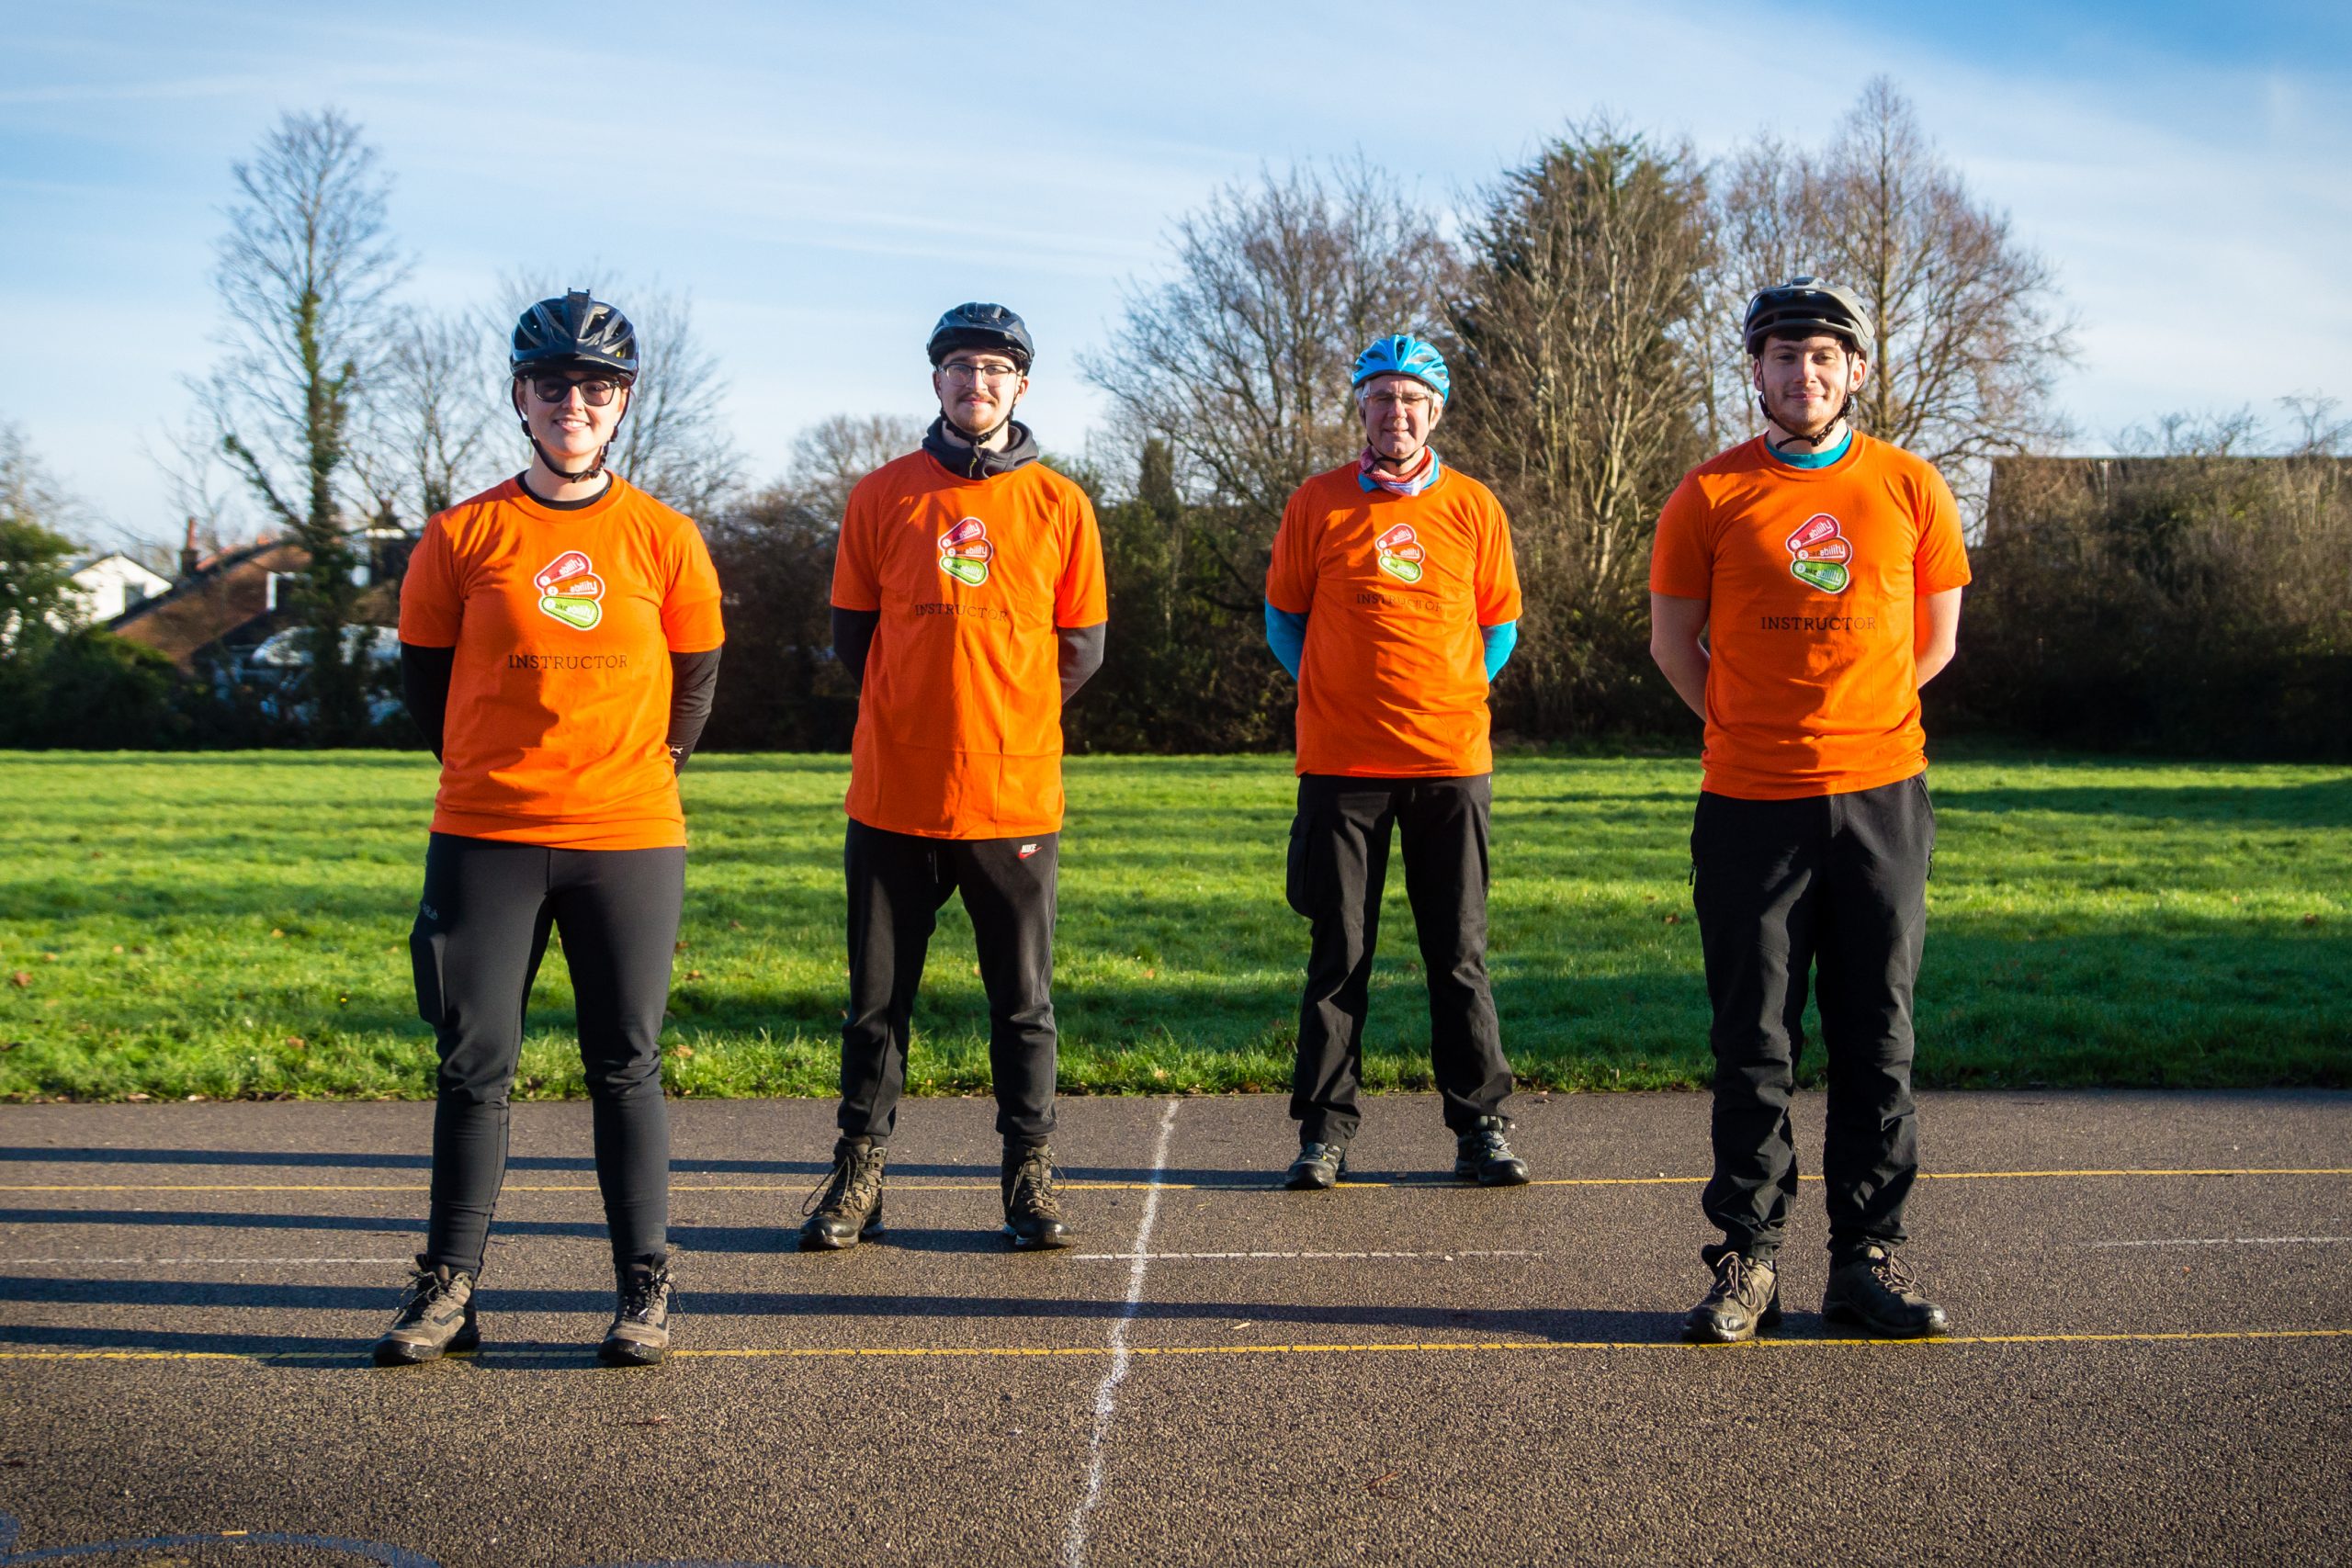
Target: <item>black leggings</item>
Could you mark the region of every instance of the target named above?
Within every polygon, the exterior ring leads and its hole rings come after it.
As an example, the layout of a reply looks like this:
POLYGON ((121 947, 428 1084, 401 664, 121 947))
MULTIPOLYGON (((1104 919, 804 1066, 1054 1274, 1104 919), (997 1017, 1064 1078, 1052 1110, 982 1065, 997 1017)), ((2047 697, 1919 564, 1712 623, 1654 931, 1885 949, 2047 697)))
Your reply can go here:
POLYGON ((617 851, 563 850, 434 833, 428 848, 424 893, 411 942, 420 1013, 435 1030, 439 1056, 426 1264, 479 1273, 507 1156, 510 1091, 518 1063, 526 1007, 551 929, 560 933, 577 998, 578 1038, 592 1102, 595 1164, 616 1267, 666 1255, 668 1130, 658 1046, 683 902, 684 847, 617 851))

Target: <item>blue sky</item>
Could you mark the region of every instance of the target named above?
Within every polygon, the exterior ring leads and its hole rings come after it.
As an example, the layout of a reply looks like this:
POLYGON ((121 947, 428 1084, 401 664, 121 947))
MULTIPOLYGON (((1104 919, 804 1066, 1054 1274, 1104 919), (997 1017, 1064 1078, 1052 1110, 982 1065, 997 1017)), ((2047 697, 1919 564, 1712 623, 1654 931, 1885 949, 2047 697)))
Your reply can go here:
POLYGON ((1261 167, 1363 152, 1437 205, 1454 199, 1594 110, 1719 153, 1762 129, 1800 142, 1821 138, 1875 73, 1894 76, 1946 155, 2057 267, 2084 351, 2059 394, 2093 449, 2127 423, 2301 393, 2352 397, 2352 7, 2013 5, 1788 9, 1694 4, 1198 5, 1181 6, 691 4, 521 8, 414 0, 397 8, 0 0, 0 299, 17 356, 0 400, 57 473, 118 530, 161 537, 172 528, 164 482, 142 454, 187 408, 177 379, 213 362, 220 316, 209 276, 230 170, 283 111, 335 104, 362 122, 394 175, 393 229, 417 263, 410 296, 453 306, 493 299, 502 273, 650 279, 693 295, 700 333, 725 363, 732 423, 759 475, 779 471, 795 432, 831 412, 925 412, 922 335, 947 303, 1000 299, 1029 318, 1043 351, 1025 413, 1050 447, 1077 448, 1102 409, 1074 360, 1104 338, 1125 283, 1153 276, 1171 219, 1261 167))

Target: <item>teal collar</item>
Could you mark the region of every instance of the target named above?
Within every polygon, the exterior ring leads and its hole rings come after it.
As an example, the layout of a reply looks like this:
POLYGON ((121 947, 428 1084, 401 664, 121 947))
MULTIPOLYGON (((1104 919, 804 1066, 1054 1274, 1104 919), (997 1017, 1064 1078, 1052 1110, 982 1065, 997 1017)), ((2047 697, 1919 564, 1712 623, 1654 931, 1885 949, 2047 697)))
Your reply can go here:
POLYGON ((1832 466, 1847 455, 1852 444, 1853 433, 1849 428, 1834 448, 1804 456, 1792 455, 1774 448, 1768 438, 1764 443, 1766 451, 1774 458, 1784 465, 1802 469, 1816 469, 1832 466))

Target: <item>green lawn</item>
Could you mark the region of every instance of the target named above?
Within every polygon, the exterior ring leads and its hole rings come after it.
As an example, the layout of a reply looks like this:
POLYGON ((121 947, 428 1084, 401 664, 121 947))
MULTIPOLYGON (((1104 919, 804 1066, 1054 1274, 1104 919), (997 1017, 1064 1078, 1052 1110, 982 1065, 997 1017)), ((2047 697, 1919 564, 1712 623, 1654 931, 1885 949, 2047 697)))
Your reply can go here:
MULTIPOLYGON (((413 1013, 405 949, 435 775, 426 759, 383 754, 1 755, 0 1099, 429 1095, 431 1036, 413 1013)), ((1941 822, 1919 1015, 1921 1082, 1933 1085, 2352 1086, 2352 774, 2342 769, 1961 755, 1931 774, 1941 822)), ((1306 931, 1280 895, 1291 785, 1285 758, 1087 758, 1071 762, 1057 980, 1066 1089, 1105 1091, 1285 1088, 1306 931)), ((1570 1089, 1695 1086, 1706 1081, 1705 1011, 1685 874, 1696 764, 1688 759, 1505 757, 1498 773, 1491 959, 1508 1048, 1524 1082, 1570 1089)), ((669 1043, 673 1089, 697 1096, 831 1092, 842 1001, 840 757, 700 757, 685 780, 694 845, 669 1043)), ((910 1077, 921 1091, 986 1088, 985 1012, 961 908, 950 906, 934 945, 910 1077)), ((1393 875, 1367 1054, 1375 1086, 1427 1087, 1426 1025, 1400 877, 1393 875)), ((552 954, 537 993, 520 1090, 538 1097, 579 1093, 567 978, 552 954)))

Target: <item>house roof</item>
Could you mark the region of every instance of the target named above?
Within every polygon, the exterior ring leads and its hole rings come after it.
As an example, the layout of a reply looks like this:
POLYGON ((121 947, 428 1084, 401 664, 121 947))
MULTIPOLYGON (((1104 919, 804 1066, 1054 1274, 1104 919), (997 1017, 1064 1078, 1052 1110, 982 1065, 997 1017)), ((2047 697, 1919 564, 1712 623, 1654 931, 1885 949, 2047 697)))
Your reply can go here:
POLYGON ((163 594, 145 600, 108 623, 108 631, 160 650, 183 669, 190 669, 199 649, 256 622, 266 622, 272 615, 268 581, 271 574, 298 572, 308 564, 308 553, 289 538, 263 541, 223 553, 163 594))

